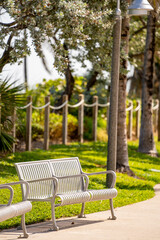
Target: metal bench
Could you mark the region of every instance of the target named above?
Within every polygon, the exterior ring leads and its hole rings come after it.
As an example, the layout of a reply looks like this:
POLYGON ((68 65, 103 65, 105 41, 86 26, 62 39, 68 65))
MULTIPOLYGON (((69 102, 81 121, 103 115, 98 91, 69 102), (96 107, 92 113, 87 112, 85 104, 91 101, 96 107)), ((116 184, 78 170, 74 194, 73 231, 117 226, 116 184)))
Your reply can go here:
POLYGON ((28 235, 25 224, 25 213, 29 212, 32 208, 32 205, 30 201, 26 200, 28 196, 29 190, 29 185, 27 182, 23 181, 18 181, 20 182, 15 182, 4 184, 0 184, 0 189, 8 189, 10 192, 10 196, 9 200, 7 204, 0 204, 0 222, 2 222, 8 219, 18 216, 22 216, 21 225, 22 225, 22 229, 24 234, 24 238, 28 238, 29 235, 28 235), (13 204, 12 203, 14 192, 12 187, 10 186, 16 185, 18 184, 25 185, 25 192, 23 196, 23 201, 13 204))
MULTIPOLYGON (((74 157, 75 158, 68 158, 44 160, 25 162, 16 163, 15 165, 20 180, 24 180, 29 183, 30 191, 28 196, 28 200, 33 201, 47 201, 51 202, 52 217, 53 225, 53 230, 57 230, 59 229, 56 224, 55 215, 55 207, 67 205, 72 204, 82 203, 81 213, 80 213, 79 217, 84 217, 84 208, 85 202, 108 199, 110 200, 110 204, 112 219, 116 219, 113 208, 113 204, 112 199, 117 196, 117 191, 114 187, 116 178, 116 174, 112 171, 107 171, 95 173, 91 173, 87 174, 82 171, 81 165, 78 158, 74 157), (112 174, 112 183, 111 188, 107 189, 96 190, 92 190, 88 189, 89 180, 88 176, 95 175, 100 174, 112 174), (58 204, 54 203, 56 198, 59 198, 58 204)), ((25 186, 23 186, 21 191, 25 193, 25 186)))

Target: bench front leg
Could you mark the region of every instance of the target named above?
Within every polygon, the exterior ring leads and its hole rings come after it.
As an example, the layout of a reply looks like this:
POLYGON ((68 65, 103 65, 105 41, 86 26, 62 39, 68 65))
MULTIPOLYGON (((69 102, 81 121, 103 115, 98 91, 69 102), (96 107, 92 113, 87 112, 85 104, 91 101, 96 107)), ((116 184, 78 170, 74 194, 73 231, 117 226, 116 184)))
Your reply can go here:
POLYGON ((115 220, 116 220, 116 217, 114 213, 113 203, 113 199, 109 199, 110 203, 110 207, 112 218, 110 218, 108 219, 115 220))
POLYGON ((59 228, 56 223, 55 212, 55 200, 56 199, 52 198, 51 205, 52 216, 53 228, 54 231, 58 231, 59 229, 59 228))
MULTIPOLYGON (((24 236, 24 238, 28 238, 29 237, 29 233, 28 235, 25 223, 25 214, 23 214, 21 220, 22 228, 24 236)), ((21 236, 20 237, 21 239, 21 236)))

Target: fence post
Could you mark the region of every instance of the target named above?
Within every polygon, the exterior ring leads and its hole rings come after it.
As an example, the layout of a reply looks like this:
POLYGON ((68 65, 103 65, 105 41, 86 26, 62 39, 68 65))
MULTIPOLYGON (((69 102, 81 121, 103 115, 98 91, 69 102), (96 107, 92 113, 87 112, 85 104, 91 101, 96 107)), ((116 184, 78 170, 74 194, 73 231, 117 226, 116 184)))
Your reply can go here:
POLYGON ((27 107, 26 116, 26 151, 31 151, 31 146, 32 126, 31 127, 32 123, 31 125, 32 121, 32 98, 33 97, 29 96, 27 98, 27 104, 29 104, 29 103, 31 104, 27 107))
MULTIPOLYGON (((14 108, 12 118, 13 127, 12 130, 12 135, 15 140, 16 136, 16 108, 14 108)), ((15 152, 15 147, 16 143, 14 142, 13 141, 13 145, 12 150, 14 154, 15 152)))
POLYGON ((136 112, 136 138, 140 139, 139 138, 140 121, 140 100, 137 100, 137 108, 138 108, 136 112))
MULTIPOLYGON (((83 135, 84 127, 83 129, 84 114, 84 102, 81 102, 83 103, 79 106, 78 111, 78 138, 80 143, 83 143, 83 135)), ((85 95, 81 94, 79 96, 79 102, 84 100, 84 96, 85 95)))
POLYGON ((49 121, 50 107, 50 103, 49 105, 50 100, 50 96, 46 96, 45 99, 45 105, 48 104, 45 108, 45 112, 44 125, 44 150, 48 150, 49 148, 49 121))
POLYGON ((95 107, 94 105, 93 108, 93 141, 97 141, 97 123, 98 109, 98 96, 94 96, 93 99, 93 103, 96 103, 95 107))
MULTIPOLYGON (((65 144, 66 146, 67 142, 67 122, 68 108, 68 103, 63 107, 63 128, 62 126, 63 131, 62 134, 63 134, 62 138, 63 144, 65 144)), ((63 95, 63 102, 64 104, 67 100, 68 101, 68 95, 63 95)))
POLYGON ((132 120, 133 112, 132 101, 129 102, 129 107, 131 107, 131 109, 129 111, 129 120, 128 133, 128 137, 131 141, 132 139, 132 120))

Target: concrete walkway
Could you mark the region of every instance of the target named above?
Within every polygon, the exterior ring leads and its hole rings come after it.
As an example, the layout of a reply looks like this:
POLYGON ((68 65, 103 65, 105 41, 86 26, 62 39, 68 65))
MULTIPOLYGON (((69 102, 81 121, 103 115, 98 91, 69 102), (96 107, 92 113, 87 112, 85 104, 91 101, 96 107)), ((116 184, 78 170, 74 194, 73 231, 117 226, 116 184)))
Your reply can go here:
MULTIPOLYGON (((86 215, 85 219, 72 218, 62 219, 58 220, 57 223, 60 228, 57 232, 48 230, 51 228, 51 221, 27 226, 27 229, 30 235, 28 240, 50 240, 54 239, 59 240, 120 240, 160 240, 160 184, 155 186, 155 190, 156 196, 149 200, 115 209, 117 220, 110 220, 106 219, 110 216, 110 211, 102 212, 86 215)), ((14 229, 10 230, 1 231, 0 236, 0 240, 14 240, 18 238, 21 232, 14 229)))

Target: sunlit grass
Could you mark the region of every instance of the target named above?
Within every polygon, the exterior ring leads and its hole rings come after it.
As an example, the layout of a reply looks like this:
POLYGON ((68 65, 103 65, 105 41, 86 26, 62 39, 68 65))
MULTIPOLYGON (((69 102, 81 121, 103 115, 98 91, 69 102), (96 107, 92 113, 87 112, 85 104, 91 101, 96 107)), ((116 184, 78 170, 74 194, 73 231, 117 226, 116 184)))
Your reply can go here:
MULTIPOLYGON (((55 145, 51 146, 49 151, 40 150, 40 149, 30 152, 26 152, 11 154, 0 160, 0 183, 5 183, 13 181, 18 181, 18 177, 14 165, 17 162, 60 158, 69 157, 79 157, 82 166, 83 172, 91 172, 104 171, 106 170, 107 152, 107 143, 97 142, 98 143, 88 142, 83 144, 75 143, 66 146, 64 145, 55 145)), ((151 171, 151 169, 156 169, 160 170, 160 158, 151 157, 145 154, 141 154, 137 152, 138 146, 138 141, 129 141, 129 164, 132 171, 136 174, 137 178, 130 177, 125 174, 117 173, 116 187, 118 190, 118 195, 114 200, 114 206, 119 207, 148 199, 154 196, 153 186, 158 183, 160 183, 160 173, 151 171)), ((40 203, 34 202, 32 211, 26 214, 26 223, 29 224, 36 222, 44 221, 47 219, 51 219, 51 207, 49 203, 40 203)), ((81 208, 81 204, 76 205, 72 205, 56 208, 56 218, 73 216, 78 214, 81 208)), ((98 201, 96 202, 86 203, 85 213, 90 213, 109 209, 109 201, 98 201)), ((94 188, 98 189, 105 188, 106 180, 106 175, 100 175, 98 176, 91 176, 90 181, 89 188, 94 188)), ((20 217, 11 219, 1 223, 0 224, 1 229, 19 225, 20 223, 20 217)), ((0 202, 2 203, 6 203, 9 194, 7 190, 2 193, 1 189, 0 202)), ((14 202, 18 202, 21 197, 21 192, 20 187, 16 187, 14 202)), ((160 155, 160 143, 157 143, 157 150, 160 155)))

